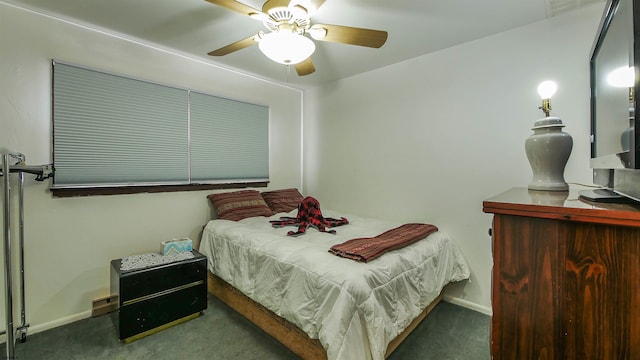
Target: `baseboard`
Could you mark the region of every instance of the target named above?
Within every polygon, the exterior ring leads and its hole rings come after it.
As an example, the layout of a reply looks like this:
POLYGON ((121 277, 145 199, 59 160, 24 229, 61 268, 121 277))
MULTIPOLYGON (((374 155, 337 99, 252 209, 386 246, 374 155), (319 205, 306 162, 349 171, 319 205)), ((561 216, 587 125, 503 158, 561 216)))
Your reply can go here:
POLYGON ((65 317, 49 322, 32 326, 29 327, 29 333, 36 333, 48 330, 53 328, 72 323, 73 322, 85 319, 91 317, 91 309, 83 312, 75 314, 65 317))
MULTIPOLYGON (((35 325, 30 325, 27 329, 27 340, 29 335, 41 332, 61 326, 68 324, 91 317, 91 310, 90 310, 75 314, 65 317, 49 322, 41 324, 35 325)), ((5 342, 7 337, 6 334, 0 335, 0 343, 5 342)), ((19 321, 16 323, 14 318, 14 327, 16 328, 20 325, 19 321)), ((17 337, 15 341, 18 341, 17 337)))
POLYGON ((484 306, 459 298, 445 295, 443 300, 447 302, 479 312, 492 317, 492 308, 484 306))

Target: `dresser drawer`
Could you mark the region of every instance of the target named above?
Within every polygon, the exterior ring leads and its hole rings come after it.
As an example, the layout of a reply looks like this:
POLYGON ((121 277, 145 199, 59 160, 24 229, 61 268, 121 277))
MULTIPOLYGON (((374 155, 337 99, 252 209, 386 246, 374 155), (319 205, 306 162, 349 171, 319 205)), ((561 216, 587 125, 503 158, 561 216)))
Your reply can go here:
POLYGON ((112 261, 112 269, 111 294, 119 294, 119 306, 122 306, 126 302, 170 289, 200 281, 206 281, 206 257, 194 251, 195 258, 173 263, 136 270, 124 272, 120 271, 120 259, 112 261))
POLYGON ((112 316, 120 339, 125 339, 156 328, 174 321, 199 312, 207 308, 207 299, 206 284, 200 284, 162 295, 138 301, 122 307, 112 316))

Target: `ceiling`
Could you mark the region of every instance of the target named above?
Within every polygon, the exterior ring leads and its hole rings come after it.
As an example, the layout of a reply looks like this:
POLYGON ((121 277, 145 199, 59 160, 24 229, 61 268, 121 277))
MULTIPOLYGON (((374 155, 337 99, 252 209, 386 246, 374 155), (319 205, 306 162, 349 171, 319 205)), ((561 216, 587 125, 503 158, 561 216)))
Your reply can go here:
MULTIPOLYGON (((3 2, 120 35, 256 76, 300 88, 304 88, 347 77, 518 27, 604 0, 342 0, 327 0, 312 18, 312 22, 384 30, 389 33, 387 42, 380 49, 316 41, 316 50, 312 57, 316 70, 313 74, 299 77, 294 69, 271 61, 260 52, 257 46, 252 46, 221 57, 207 56, 208 52, 253 35, 264 28, 261 22, 202 0, 0 0, 3 2)), ((261 10, 263 0, 241 0, 245 4, 261 10)))

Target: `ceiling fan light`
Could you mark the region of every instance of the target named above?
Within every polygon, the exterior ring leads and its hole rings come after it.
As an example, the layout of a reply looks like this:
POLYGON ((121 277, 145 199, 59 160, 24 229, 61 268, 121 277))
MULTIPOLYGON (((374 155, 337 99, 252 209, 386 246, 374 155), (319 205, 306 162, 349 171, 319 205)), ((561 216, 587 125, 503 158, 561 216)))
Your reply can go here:
POLYGON ((293 65, 303 61, 312 55, 315 50, 315 44, 309 39, 301 35, 293 33, 289 31, 279 31, 266 34, 260 39, 258 46, 262 53, 270 59, 278 63, 289 65, 293 65))

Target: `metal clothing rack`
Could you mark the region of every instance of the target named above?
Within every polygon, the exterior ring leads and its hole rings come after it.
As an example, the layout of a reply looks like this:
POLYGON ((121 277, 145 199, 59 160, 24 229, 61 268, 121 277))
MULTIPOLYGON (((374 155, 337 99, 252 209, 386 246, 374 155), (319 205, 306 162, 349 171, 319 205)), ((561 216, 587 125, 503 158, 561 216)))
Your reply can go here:
POLYGON ((24 173, 36 175, 36 181, 43 181, 53 175, 53 165, 30 166, 25 164, 25 155, 20 153, 2 153, 2 167, 0 175, 3 179, 4 221, 3 223, 4 241, 5 284, 6 330, 0 334, 6 334, 6 359, 15 359, 15 335, 19 334, 20 341, 25 342, 29 325, 26 321, 25 305, 24 266, 24 173), (17 173, 19 196, 18 202, 19 214, 19 248, 21 319, 21 325, 14 329, 13 314, 13 284, 11 258, 11 216, 10 173, 17 173), (12 159, 17 162, 13 165, 9 164, 12 159))

